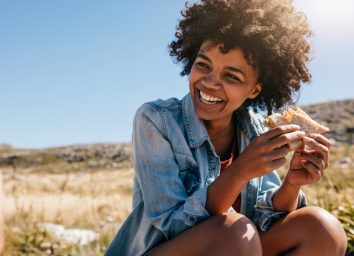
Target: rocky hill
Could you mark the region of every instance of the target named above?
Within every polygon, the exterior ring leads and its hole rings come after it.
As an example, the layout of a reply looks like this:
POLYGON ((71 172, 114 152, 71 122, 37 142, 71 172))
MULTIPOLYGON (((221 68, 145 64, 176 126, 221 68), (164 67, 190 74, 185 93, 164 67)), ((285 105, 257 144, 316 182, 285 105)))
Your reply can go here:
POLYGON ((95 144, 77 145, 62 147, 43 149, 15 149, 8 145, 0 145, 0 168, 6 166, 12 166, 14 170, 21 168, 26 168, 31 171, 40 172, 54 172, 77 171, 85 171, 99 169, 116 169, 130 167, 132 166, 131 152, 132 154, 131 143, 124 143, 120 144, 95 144))
POLYGON ((304 106, 300 107, 304 110, 314 119, 330 128, 330 133, 326 135, 326 136, 335 140, 336 141, 350 144, 354 144, 354 99, 350 99, 352 100, 334 101, 320 104, 316 104, 304 106))
MULTIPOLYGON (((16 168, 25 168, 31 171, 55 172, 76 171, 86 171, 98 169, 118 169, 132 166, 131 155, 132 150, 130 142, 123 144, 103 144, 81 145, 43 149, 15 149, 8 145, 0 145, 0 168, 6 166, 12 166, 16 171, 16 168)), ((327 136, 333 140, 343 143, 354 144, 354 99, 350 100, 336 101, 319 104, 308 105, 301 108, 317 121, 329 127, 331 130, 327 136)))

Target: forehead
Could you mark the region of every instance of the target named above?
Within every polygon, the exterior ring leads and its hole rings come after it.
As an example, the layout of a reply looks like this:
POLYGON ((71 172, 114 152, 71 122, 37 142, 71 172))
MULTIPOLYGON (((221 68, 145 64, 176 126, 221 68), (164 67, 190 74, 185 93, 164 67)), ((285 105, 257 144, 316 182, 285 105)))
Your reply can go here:
POLYGON ((250 69, 256 70, 252 65, 250 62, 251 59, 246 58, 244 52, 241 48, 237 47, 233 48, 229 50, 224 48, 224 44, 208 40, 204 42, 203 42, 199 50, 199 54, 203 54, 208 55, 209 58, 214 58, 221 61, 227 62, 228 65, 234 64, 235 65, 250 66, 246 68, 252 68, 250 69))

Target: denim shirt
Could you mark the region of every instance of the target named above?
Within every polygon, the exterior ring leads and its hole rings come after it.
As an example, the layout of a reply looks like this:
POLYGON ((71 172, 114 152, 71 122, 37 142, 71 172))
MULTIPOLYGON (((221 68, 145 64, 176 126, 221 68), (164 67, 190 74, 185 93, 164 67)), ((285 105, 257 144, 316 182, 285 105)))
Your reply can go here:
MULTIPOLYGON (((134 119, 133 142, 133 155, 135 170, 133 200, 133 210, 121 227, 105 254, 109 256, 113 255, 132 256, 143 255, 159 244, 174 237, 185 230, 212 216, 206 208, 206 203, 208 186, 220 175, 220 159, 216 153, 203 122, 195 113, 190 93, 181 100, 173 98, 165 101, 159 100, 142 105, 138 110, 134 119)), ((272 205, 272 197, 281 184, 278 174, 274 171, 262 177, 251 179, 241 192, 241 204, 240 213, 251 219, 259 230, 266 231, 273 221, 284 216, 287 212, 277 212, 272 205)), ((264 127, 261 116, 250 111, 240 110, 235 112, 236 129, 240 154, 256 136, 266 131, 264 127)), ((306 198, 301 191, 299 198, 298 208, 306 205, 306 198)), ((229 212, 235 211, 231 206, 229 212)))

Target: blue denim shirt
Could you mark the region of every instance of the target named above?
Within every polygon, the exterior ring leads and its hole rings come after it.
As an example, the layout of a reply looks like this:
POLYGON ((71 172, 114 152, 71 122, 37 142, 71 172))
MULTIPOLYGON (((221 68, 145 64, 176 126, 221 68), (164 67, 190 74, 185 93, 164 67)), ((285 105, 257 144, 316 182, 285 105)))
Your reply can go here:
MULTIPOLYGON (((181 100, 173 98, 165 101, 159 100, 142 105, 138 110, 134 119, 133 142, 133 155, 135 170, 133 201, 133 209, 106 252, 107 256, 115 255, 130 256, 143 255, 157 245, 177 235, 211 216, 205 207, 208 187, 220 174, 220 160, 214 149, 203 122, 195 113, 191 97, 189 93, 181 100)), ((277 212, 272 205, 272 197, 281 184, 278 174, 274 171, 265 176, 251 179, 241 192, 241 206, 240 213, 252 220, 259 229, 265 231, 273 221, 285 215, 285 212, 277 212)), ((261 116, 250 111, 238 110, 235 114, 239 150, 242 152, 254 138, 265 131, 261 116)), ((305 196, 301 192, 298 207, 303 207, 306 203, 305 196)), ((235 211, 231 206, 229 211, 235 211)))

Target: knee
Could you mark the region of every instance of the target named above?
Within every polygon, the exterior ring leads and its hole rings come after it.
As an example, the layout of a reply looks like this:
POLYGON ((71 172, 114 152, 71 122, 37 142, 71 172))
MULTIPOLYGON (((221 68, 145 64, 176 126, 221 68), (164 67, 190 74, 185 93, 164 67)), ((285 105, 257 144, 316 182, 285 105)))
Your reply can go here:
POLYGON ((221 223, 219 231, 217 235, 218 236, 217 241, 225 248, 229 248, 233 253, 229 255, 262 255, 262 248, 260 239, 256 228, 252 222, 246 217, 240 214, 236 213, 231 213, 220 216, 221 223))
POLYGON ((322 246, 323 250, 327 250, 333 251, 333 255, 344 255, 345 251, 347 247, 347 240, 345 232, 341 223, 331 214, 327 211, 319 207, 310 206, 298 210, 298 213, 296 217, 300 223, 305 229, 304 236, 305 234, 309 237, 309 241, 314 242, 315 238, 322 246))

